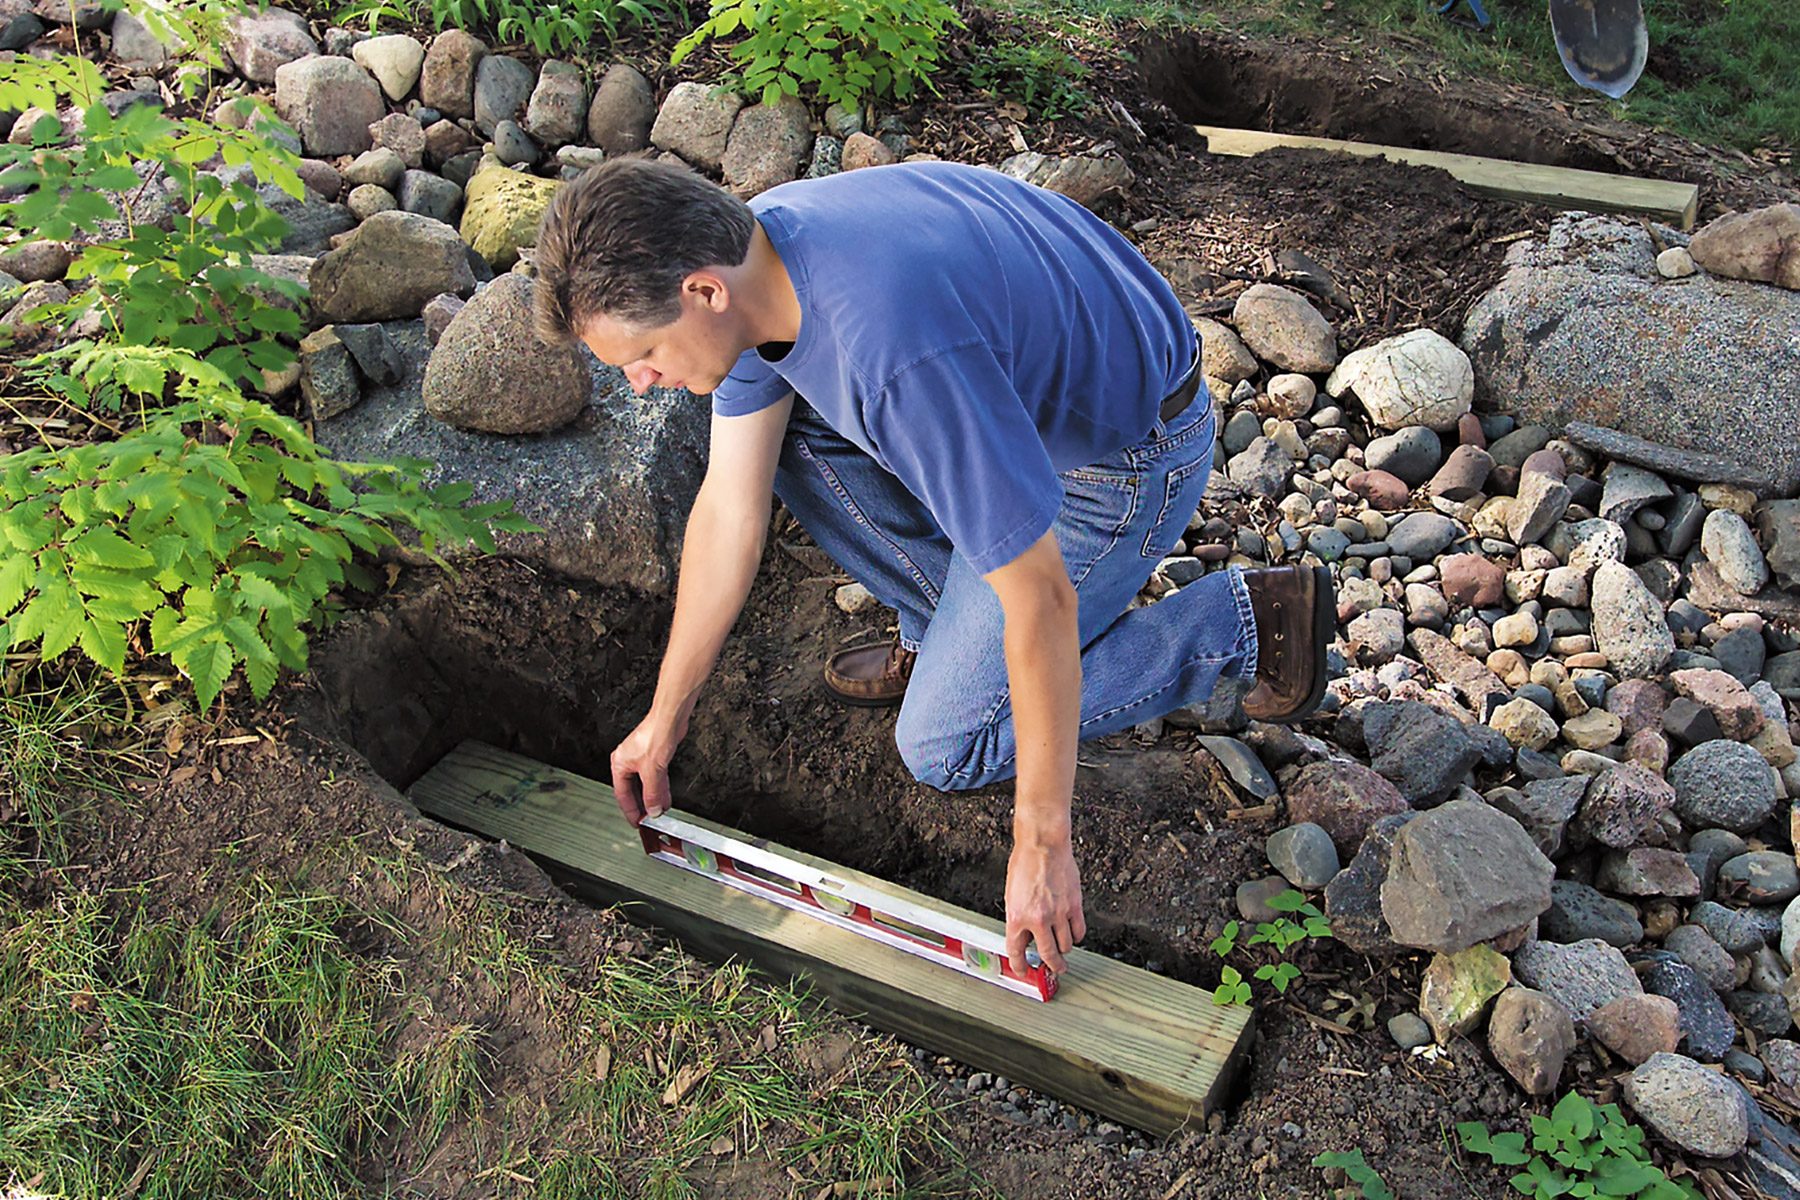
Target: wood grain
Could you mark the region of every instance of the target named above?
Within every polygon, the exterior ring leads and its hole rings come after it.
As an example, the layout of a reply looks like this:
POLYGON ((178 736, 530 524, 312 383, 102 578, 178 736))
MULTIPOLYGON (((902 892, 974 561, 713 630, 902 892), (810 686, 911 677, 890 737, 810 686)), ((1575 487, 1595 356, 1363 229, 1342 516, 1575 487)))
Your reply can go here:
MULTIPOLYGON (((741 957, 780 977, 801 976, 848 1012, 927 1047, 1153 1133, 1166 1134, 1208 1114, 1219 1102, 1249 1038, 1250 1010, 1215 1006, 1208 992, 1077 949, 1053 1002, 1031 1000, 646 856, 635 832, 620 817, 609 786, 486 745, 468 741, 415 783, 410 794, 420 810, 441 820, 508 843, 537 859, 563 886, 602 904, 625 904, 626 914, 672 931, 691 949, 716 958, 741 957)), ((782 852, 859 879, 885 892, 998 929, 998 922, 786 848, 782 852)))
POLYGON ((1207 140, 1210 153, 1245 157, 1276 149, 1315 149, 1366 157, 1378 157, 1402 164, 1443 169, 1477 193, 1561 208, 1649 215, 1683 230, 1692 229, 1698 211, 1698 185, 1451 153, 1305 136, 1197 125, 1192 127, 1207 140))

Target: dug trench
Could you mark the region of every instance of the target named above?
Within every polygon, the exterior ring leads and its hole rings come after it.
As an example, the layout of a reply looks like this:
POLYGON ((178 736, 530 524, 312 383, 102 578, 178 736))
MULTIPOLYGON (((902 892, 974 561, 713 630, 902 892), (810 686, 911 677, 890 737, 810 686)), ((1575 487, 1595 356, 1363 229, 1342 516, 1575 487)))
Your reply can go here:
POLYGON ((1619 142, 1639 140, 1635 132, 1605 120, 1578 120, 1545 104, 1540 97, 1436 80, 1398 64, 1386 65, 1325 46, 1256 41, 1219 34, 1149 37, 1134 48, 1142 88, 1183 122, 1468 154, 1505 160, 1596 171, 1632 173, 1636 160, 1619 142))
MULTIPOLYGON (((670 617, 668 603, 628 591, 582 587, 546 577, 517 562, 495 561, 468 568, 457 581, 421 573, 408 578, 387 602, 343 621, 317 655, 311 706, 315 727, 360 753, 382 777, 403 791, 456 745, 474 738, 597 780, 610 781, 609 753, 648 710, 670 617)), ((827 562, 811 568, 777 547, 696 711, 671 770, 676 806, 978 911, 999 917, 1010 832, 1010 787, 944 794, 912 781, 893 746, 893 714, 839 708, 817 686, 819 661, 837 640, 883 634, 879 621, 856 621, 830 603, 835 586, 845 581, 827 562)), ((1119 737, 1083 746, 1074 823, 1090 928, 1087 946, 1210 989, 1218 980, 1217 958, 1204 950, 1237 882, 1261 873, 1256 830, 1266 823, 1202 755, 1168 737, 1149 747, 1119 737)))
MULTIPOLYGON (((971 1161, 1005 1196, 1160 1197, 1185 1178, 1180 1195, 1239 1198, 1258 1182, 1302 1198, 1333 1193, 1310 1159, 1319 1152, 1359 1146, 1403 1194, 1502 1196, 1505 1183, 1486 1168, 1446 1153, 1438 1132, 1458 1120, 1512 1118, 1521 1105, 1503 1075, 1467 1042, 1434 1063, 1401 1054, 1381 1029, 1385 1018, 1416 1000, 1420 964, 1375 964, 1330 945, 1295 952, 1306 975, 1285 997, 1261 996, 1254 1048, 1222 1113, 1162 1145, 1133 1134, 1111 1148, 1069 1128, 1035 1128, 998 1093, 978 1092, 967 1067, 938 1060, 948 1099, 977 1101, 960 1124, 971 1161)), ((483 560, 454 578, 414 571, 381 601, 341 622, 320 644, 311 681, 289 701, 302 725, 359 755, 402 790, 460 741, 473 737, 597 779, 608 779, 610 751, 647 708, 669 620, 667 600, 568 583, 516 561, 483 560)), ((845 616, 831 601, 841 577, 819 551, 786 534, 773 539, 755 587, 672 766, 676 803, 723 822, 993 916, 1000 916, 1011 812, 1008 787, 945 795, 913 782, 892 747, 892 715, 835 707, 816 686, 820 657, 843 639, 884 633, 879 622, 845 616)), ((1073 820, 1092 949, 1208 989, 1219 981, 1219 961, 1207 944, 1235 914, 1235 885, 1267 873, 1261 846, 1281 819, 1237 792, 1187 732, 1174 731, 1147 745, 1125 736, 1083 745, 1073 820)))

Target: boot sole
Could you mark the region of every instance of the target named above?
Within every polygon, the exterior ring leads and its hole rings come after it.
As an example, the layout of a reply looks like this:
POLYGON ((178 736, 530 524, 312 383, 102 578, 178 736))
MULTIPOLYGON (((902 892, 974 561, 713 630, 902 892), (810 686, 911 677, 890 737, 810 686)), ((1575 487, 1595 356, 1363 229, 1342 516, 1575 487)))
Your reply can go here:
POLYGON ((1316 711, 1323 697, 1327 683, 1327 649, 1336 632, 1336 615, 1335 596, 1329 567, 1317 566, 1312 569, 1314 585, 1313 642, 1313 683, 1304 701, 1290 714, 1258 718, 1269 724, 1294 724, 1306 719, 1316 711))

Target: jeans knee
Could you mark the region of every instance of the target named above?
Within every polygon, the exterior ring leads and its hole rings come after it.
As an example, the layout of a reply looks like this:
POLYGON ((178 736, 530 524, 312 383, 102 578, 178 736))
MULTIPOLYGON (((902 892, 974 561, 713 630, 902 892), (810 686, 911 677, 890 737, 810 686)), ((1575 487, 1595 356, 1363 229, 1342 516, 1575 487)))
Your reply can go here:
POLYGON ((916 718, 910 721, 904 707, 894 733, 902 762, 917 781, 941 791, 974 789, 1010 776, 1010 771, 988 766, 991 755, 985 730, 952 733, 922 727, 926 723, 916 718))

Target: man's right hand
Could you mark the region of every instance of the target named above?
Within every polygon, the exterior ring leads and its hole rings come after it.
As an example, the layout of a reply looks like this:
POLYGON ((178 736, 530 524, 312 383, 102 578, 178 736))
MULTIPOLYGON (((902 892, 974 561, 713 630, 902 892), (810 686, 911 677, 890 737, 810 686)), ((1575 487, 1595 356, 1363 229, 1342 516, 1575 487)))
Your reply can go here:
POLYGON ((635 828, 647 816, 658 816, 671 806, 668 766, 685 732, 671 729, 662 722, 647 716, 611 754, 612 781, 617 802, 625 819, 635 828))

